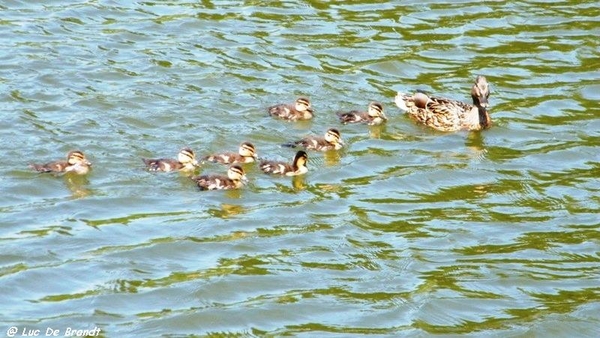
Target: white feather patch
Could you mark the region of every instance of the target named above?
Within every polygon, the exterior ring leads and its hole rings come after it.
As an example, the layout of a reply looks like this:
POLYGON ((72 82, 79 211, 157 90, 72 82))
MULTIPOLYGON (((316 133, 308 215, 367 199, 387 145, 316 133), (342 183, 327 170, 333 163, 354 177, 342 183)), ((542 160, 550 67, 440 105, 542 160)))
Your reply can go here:
POLYGON ((404 93, 398 92, 396 96, 395 97, 395 102, 398 107, 405 112, 409 110, 405 102, 405 97, 406 95, 404 93))

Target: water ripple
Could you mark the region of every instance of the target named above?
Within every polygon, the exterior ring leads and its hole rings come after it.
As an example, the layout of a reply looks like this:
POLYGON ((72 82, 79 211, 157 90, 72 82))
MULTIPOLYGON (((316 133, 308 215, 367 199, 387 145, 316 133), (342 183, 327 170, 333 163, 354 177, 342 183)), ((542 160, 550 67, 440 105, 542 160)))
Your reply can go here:
MULTIPOLYGON (((99 326, 105 336, 207 335, 218 336, 430 335, 445 334, 567 336, 597 336, 598 318, 599 167, 599 10, 596 1, 451 2, 432 0, 423 2, 289 1, 277 3, 222 1, 57 1, 41 3, 15 0, 1 3, 0 108, 9 113, 1 120, 0 203, 0 237, 4 250, 0 258, 0 283, 5 301, 0 323, 34 329, 99 326), (200 157, 251 140, 262 158, 291 159, 293 152, 279 144, 309 134, 320 134, 331 125, 339 128, 349 147, 337 153, 309 153, 309 175, 293 178, 270 178, 252 165, 245 166, 251 182, 241 191, 200 193, 186 175, 147 173, 140 157, 174 157, 181 147, 192 147, 200 157), (468 102, 473 76, 485 74, 491 84, 490 109, 495 126, 483 132, 446 134, 416 125, 393 105, 395 91, 425 90, 468 102), (28 163, 59 159, 75 147, 86 151, 95 167, 86 177, 40 175, 27 168, 28 163), (294 100, 299 94, 311 97, 316 119, 303 123, 290 123, 266 117, 266 106, 294 100), (390 121, 384 126, 340 125, 333 112, 364 108, 370 100, 382 101, 390 121)), ((226 167, 207 163, 197 173, 224 172, 226 167)))

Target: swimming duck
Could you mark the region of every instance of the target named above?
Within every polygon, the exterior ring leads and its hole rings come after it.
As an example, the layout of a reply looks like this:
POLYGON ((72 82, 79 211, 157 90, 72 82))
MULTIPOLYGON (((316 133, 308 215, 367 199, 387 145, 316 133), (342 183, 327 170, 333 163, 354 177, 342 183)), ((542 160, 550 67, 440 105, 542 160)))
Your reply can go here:
POLYGON ((410 117, 420 123, 441 131, 474 130, 479 130, 489 128, 492 123, 487 110, 488 104, 488 98, 490 93, 488 82, 484 76, 477 76, 471 90, 471 94, 473 101, 473 105, 450 99, 428 95, 422 92, 418 92, 412 95, 404 94, 399 92, 395 98, 395 102, 398 107, 408 113, 410 117))
POLYGON ((301 150, 297 152, 295 156, 292 164, 284 162, 274 161, 269 161, 265 160, 261 161, 259 166, 262 171, 269 174, 278 174, 288 176, 292 176, 301 175, 307 173, 308 169, 306 165, 308 156, 306 152, 301 150))
POLYGON ((208 156, 204 158, 205 161, 214 162, 225 164, 244 163, 250 163, 255 161, 257 157, 256 152, 254 145, 248 142, 244 142, 240 145, 238 153, 229 152, 225 153, 215 154, 208 156))
POLYGON ((268 113, 273 116, 283 119, 294 121, 301 120, 308 120, 313 118, 313 110, 309 99, 305 97, 298 97, 293 104, 279 104, 272 106, 268 108, 268 113))
POLYGON ((177 170, 193 170, 199 164, 195 158, 195 154, 193 150, 189 148, 183 148, 178 154, 177 159, 168 159, 164 158, 156 159, 149 159, 143 158, 142 160, 145 164, 149 171, 162 171, 167 172, 177 170))
POLYGON ((229 168, 227 172, 227 176, 223 175, 204 175, 192 177, 190 178, 196 182, 196 183, 201 190, 220 190, 237 189, 243 186, 243 185, 247 180, 244 170, 240 165, 234 165, 229 168))
POLYGON ((83 175, 88 173, 92 164, 87 160, 83 152, 76 150, 72 151, 67 154, 67 161, 57 161, 51 162, 44 164, 31 164, 30 167, 39 172, 45 172, 60 173, 73 172, 77 174, 83 175))
POLYGON ((282 145, 289 147, 294 147, 299 146, 309 150, 323 151, 334 150, 338 150, 342 148, 344 144, 339 131, 334 128, 330 128, 325 133, 324 137, 310 136, 297 141, 291 142, 282 145))
POLYGON ((384 109, 382 104, 378 102, 371 102, 368 106, 367 111, 365 112, 354 110, 347 112, 338 112, 337 115, 341 122, 345 124, 350 123, 365 123, 369 125, 378 125, 386 121, 388 119, 384 113, 384 109))

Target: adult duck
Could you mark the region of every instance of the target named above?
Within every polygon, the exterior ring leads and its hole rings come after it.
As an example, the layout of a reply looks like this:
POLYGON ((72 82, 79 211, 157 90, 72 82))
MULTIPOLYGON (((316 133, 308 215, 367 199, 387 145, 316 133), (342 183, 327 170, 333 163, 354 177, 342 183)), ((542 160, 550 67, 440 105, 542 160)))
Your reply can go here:
POLYGON ((395 102, 398 107, 403 110, 413 119, 419 123, 423 124, 440 131, 479 130, 490 128, 492 124, 489 114, 487 110, 488 104, 488 98, 490 93, 488 83, 485 77, 480 75, 476 77, 475 82, 471 89, 471 93, 473 104, 470 104, 455 100, 436 96, 431 96, 422 92, 417 92, 413 94, 406 94, 398 92, 395 98, 395 102))

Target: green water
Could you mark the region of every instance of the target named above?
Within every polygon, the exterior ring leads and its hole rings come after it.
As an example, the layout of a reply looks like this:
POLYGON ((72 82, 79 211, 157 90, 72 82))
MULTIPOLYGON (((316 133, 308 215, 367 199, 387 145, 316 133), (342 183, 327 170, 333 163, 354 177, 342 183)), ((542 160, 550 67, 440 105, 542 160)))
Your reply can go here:
MULTIPOLYGON (((10 1, 0 2, 0 264, 0 332, 53 329, 100 329, 102 337, 149 336, 425 336, 449 334, 494 337, 598 337, 600 333, 600 9, 597 1, 329 1, 60 1, 10 1), (246 166, 250 183, 241 191, 201 192, 183 175, 146 173, 140 157, 174 157, 179 149, 188 145, 200 155, 235 149, 243 140, 254 143, 261 158, 290 160, 295 151, 278 145, 311 134, 323 134, 328 127, 338 127, 348 147, 337 153, 309 153, 309 174, 296 178, 275 178, 262 174, 255 165, 246 166), (392 104, 396 91, 426 90, 468 102, 470 85, 477 74, 485 74, 492 88, 490 99, 493 128, 479 133, 440 133, 414 124, 392 104), (86 177, 38 175, 27 164, 60 159, 71 149, 82 149, 95 166, 86 177), (291 123, 266 117, 266 106, 294 100, 299 94, 310 97, 317 116, 310 122, 291 123), (389 121, 384 126, 340 125, 334 111, 364 108, 371 99, 383 102, 389 121)), ((226 167, 207 163, 197 173, 223 173, 226 167)))

